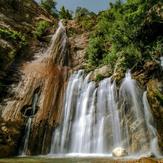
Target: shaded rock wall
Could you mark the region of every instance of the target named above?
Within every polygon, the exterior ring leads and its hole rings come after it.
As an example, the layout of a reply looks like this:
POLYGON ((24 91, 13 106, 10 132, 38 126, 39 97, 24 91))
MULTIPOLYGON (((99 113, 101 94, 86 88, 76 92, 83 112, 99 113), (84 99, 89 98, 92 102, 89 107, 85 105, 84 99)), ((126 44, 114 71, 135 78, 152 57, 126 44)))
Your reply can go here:
POLYGON ((19 124, 19 123, 15 121, 14 123, 9 121, 7 122, 6 122, 2 119, 0 119, 0 157, 7 157, 12 155, 16 155, 17 154, 15 149, 18 148, 19 144, 19 140, 21 137, 21 130, 22 124, 19 124))

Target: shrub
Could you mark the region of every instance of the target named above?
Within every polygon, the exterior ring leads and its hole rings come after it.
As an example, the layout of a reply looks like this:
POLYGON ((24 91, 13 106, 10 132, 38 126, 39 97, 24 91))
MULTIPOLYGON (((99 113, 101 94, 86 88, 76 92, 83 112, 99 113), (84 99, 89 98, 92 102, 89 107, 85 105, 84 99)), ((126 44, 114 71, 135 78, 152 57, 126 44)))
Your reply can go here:
POLYGON ((98 37, 95 37, 90 39, 88 47, 86 52, 88 63, 89 64, 93 66, 97 66, 99 65, 101 60, 103 57, 104 51, 102 50, 102 46, 103 42, 102 38, 98 37))
MULTIPOLYGON (((144 0, 146 1, 138 0, 129 0, 122 4, 119 0, 114 4, 110 2, 110 9, 99 13, 97 20, 97 24, 88 44, 87 53, 87 60, 89 65, 86 67, 90 67, 92 66, 97 67, 101 64, 112 64, 114 69, 116 61, 120 58, 125 58, 123 66, 124 64, 127 68, 131 68, 138 65, 142 66, 144 61, 148 58, 152 58, 156 56, 160 56, 163 52, 162 40, 157 38, 162 35, 161 30, 162 24, 158 21, 154 20, 148 21, 149 17, 151 18, 150 11, 153 5, 157 6, 158 1, 149 0, 151 1, 144 0), (157 30, 158 28, 159 25, 159 30, 157 30)), ((155 14, 159 15, 158 13, 155 14)))
POLYGON ((27 43, 25 36, 21 34, 21 33, 10 29, 6 29, 0 28, 0 37, 8 41, 10 41, 15 44, 18 44, 19 42, 20 46, 24 46, 28 44, 27 43))
POLYGON ((72 18, 72 16, 69 10, 67 8, 66 10, 64 6, 63 5, 59 12, 59 18, 62 19, 66 19, 71 20, 72 18))
POLYGON ((114 66, 114 65, 116 62, 118 57, 117 53, 113 52, 109 52, 111 53, 106 54, 103 59, 102 62, 104 64, 106 64, 113 63, 111 64, 113 68, 114 66))
POLYGON ((142 57, 140 49, 135 45, 133 44, 129 45, 127 47, 123 48, 122 53, 123 57, 124 55, 125 61, 127 68, 131 68, 136 66, 136 65, 142 61, 142 57))
POLYGON ((42 20, 40 21, 36 24, 36 28, 34 34, 38 39, 42 36, 43 36, 43 35, 46 31, 49 26, 50 26, 49 22, 45 21, 46 20, 42 20))
POLYGON ((96 24, 96 14, 94 12, 90 12, 88 9, 80 7, 77 7, 76 11, 75 12, 75 19, 83 30, 86 31, 91 31, 94 27, 96 24))

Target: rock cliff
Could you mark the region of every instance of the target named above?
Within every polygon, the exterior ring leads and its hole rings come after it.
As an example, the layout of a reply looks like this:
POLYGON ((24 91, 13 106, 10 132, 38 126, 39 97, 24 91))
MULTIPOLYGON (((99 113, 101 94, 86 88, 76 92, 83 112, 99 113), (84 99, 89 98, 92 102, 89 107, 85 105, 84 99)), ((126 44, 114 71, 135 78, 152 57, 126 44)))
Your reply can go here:
MULTIPOLYGON (((58 21, 41 8, 33 0, 0 0, 0 62, 2 63, 0 66, 0 90, 2 101, 0 108, 1 117, 0 120, 0 157, 5 157, 22 153, 24 141, 26 125, 30 117, 32 120, 29 139, 30 142, 27 150, 27 154, 33 155, 49 153, 50 149, 51 139, 54 128, 58 126, 62 118, 63 109, 64 95, 67 84, 67 80, 71 73, 76 70, 85 68, 86 61, 85 60, 86 49, 88 42, 90 32, 83 32, 75 20, 64 22, 65 29, 60 22, 58 30, 56 31, 58 21), (45 21, 49 23, 49 25, 40 38, 35 35, 38 24, 36 24, 41 21, 45 21), (48 46, 49 48, 45 50, 48 46)), ((158 133, 159 143, 162 150, 163 150, 163 83, 162 72, 159 61, 150 61, 146 60, 142 69, 137 68, 132 70, 133 76, 144 90, 147 89, 147 94, 151 109, 154 116, 158 133)), ((113 74, 113 78, 117 81, 118 85, 124 76, 124 70, 121 64, 125 57, 117 60, 114 72, 112 69, 112 65, 106 65, 94 69, 91 75, 91 80, 98 81, 113 74)), ((135 142, 141 135, 141 129, 134 138, 135 142)), ((132 148, 137 148, 135 144, 132 148)), ((160 9, 157 13, 160 14, 160 9)))

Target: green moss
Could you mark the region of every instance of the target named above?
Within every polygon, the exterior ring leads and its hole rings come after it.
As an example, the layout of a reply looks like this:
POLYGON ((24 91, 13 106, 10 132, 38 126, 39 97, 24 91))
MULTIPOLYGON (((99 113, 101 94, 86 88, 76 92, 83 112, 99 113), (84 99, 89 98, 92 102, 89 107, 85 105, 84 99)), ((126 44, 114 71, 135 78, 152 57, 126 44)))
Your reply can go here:
POLYGON ((163 107, 163 94, 160 94, 162 93, 158 90, 157 89, 156 96, 157 98, 160 102, 163 107))
POLYGON ((103 75, 99 74, 97 76, 96 74, 96 79, 94 80, 98 82, 104 79, 105 77, 103 75))

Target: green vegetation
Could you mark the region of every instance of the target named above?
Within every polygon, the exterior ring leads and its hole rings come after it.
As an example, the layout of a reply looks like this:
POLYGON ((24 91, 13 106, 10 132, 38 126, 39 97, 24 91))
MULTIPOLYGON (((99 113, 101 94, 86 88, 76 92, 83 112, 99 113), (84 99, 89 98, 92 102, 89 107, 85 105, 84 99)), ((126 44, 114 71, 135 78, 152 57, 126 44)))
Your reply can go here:
POLYGON ((87 50, 87 56, 86 54, 87 62, 87 67, 91 69, 91 67, 96 67, 107 64, 111 64, 114 70, 117 61, 121 58, 124 63, 122 63, 123 69, 131 68, 132 69, 144 66, 143 65, 145 60, 157 59, 162 54, 163 50, 162 28, 163 28, 161 14, 159 14, 160 8, 163 4, 158 0, 127 0, 127 2, 123 3, 119 0, 114 4, 110 2, 110 9, 107 10, 100 13, 97 18, 97 24, 94 31, 92 33, 87 50))
POLYGON ((66 8, 63 6, 62 6, 59 12, 59 18, 62 19, 66 19, 71 20, 72 19, 72 15, 68 9, 64 9, 66 8))
POLYGON ((103 80, 105 77, 103 75, 99 74, 96 76, 95 82, 96 80, 97 82, 103 80))
POLYGON ((5 70, 8 66, 14 59, 18 51, 19 51, 27 45, 27 41, 25 37, 22 33, 12 30, 13 29, 0 28, 0 38, 4 40, 4 42, 0 47, 0 71, 3 70, 5 70))
POLYGON ((74 19, 77 21, 81 28, 85 31, 89 31, 93 30, 94 27, 96 23, 96 19, 97 17, 95 13, 94 12, 90 12, 88 9, 80 7, 77 7, 76 12, 75 10, 75 15, 74 19))
POLYGON ((50 26, 49 22, 45 21, 46 20, 42 20, 40 21, 36 24, 36 28, 34 34, 38 39, 42 37, 43 35, 43 33, 44 35, 46 31, 49 26, 50 26))
POLYGON ((21 46, 21 47, 26 45, 27 43, 27 42, 24 35, 23 35, 19 32, 9 29, 6 29, 0 28, 0 38, 2 38, 8 41, 10 41, 14 44, 17 44, 19 42, 20 43, 19 46, 21 46))

